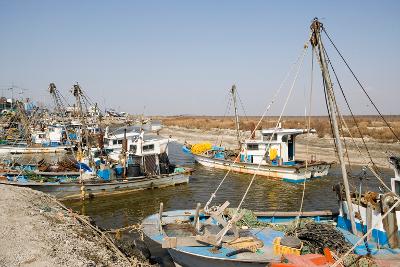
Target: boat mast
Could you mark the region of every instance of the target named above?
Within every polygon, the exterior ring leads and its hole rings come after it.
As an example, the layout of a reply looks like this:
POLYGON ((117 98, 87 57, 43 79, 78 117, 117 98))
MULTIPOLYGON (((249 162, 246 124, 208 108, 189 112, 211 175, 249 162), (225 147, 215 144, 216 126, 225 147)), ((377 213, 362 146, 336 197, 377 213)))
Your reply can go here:
POLYGON ((82 151, 82 146, 83 138, 82 134, 85 134, 86 144, 86 146, 89 158, 91 158, 90 153, 90 148, 88 131, 88 127, 86 119, 87 112, 85 110, 85 113, 83 112, 82 101, 83 92, 79 84, 77 82, 73 87, 72 92, 76 99, 76 108, 78 109, 77 116, 78 114, 78 119, 81 124, 81 135, 78 150, 79 148, 81 153, 82 151))
POLYGON ((60 94, 57 89, 55 83, 50 83, 49 87, 49 91, 52 97, 55 104, 55 110, 58 115, 62 115, 63 110, 64 111, 62 107, 62 101, 60 95, 60 94))
POLYGON ((357 234, 355 222, 353 214, 353 209, 349 186, 348 178, 344 158, 343 150, 339 132, 338 124, 337 119, 337 108, 332 82, 329 73, 328 67, 325 55, 325 52, 320 33, 323 27, 323 24, 319 22, 317 18, 315 18, 310 26, 312 33, 310 40, 312 46, 318 48, 318 59, 321 69, 324 83, 326 90, 328 108, 331 115, 331 123, 333 128, 333 132, 342 173, 345 190, 346 200, 348 208, 348 217, 350 217, 352 232, 353 234, 357 234))
POLYGON ((236 131, 238 146, 240 150, 241 145, 240 140, 240 126, 238 113, 237 108, 236 88, 236 85, 233 85, 231 89, 231 91, 234 107, 235 117, 235 121, 236 131))
POLYGON ((30 127, 29 119, 25 111, 25 109, 23 103, 19 101, 16 101, 14 107, 16 108, 18 116, 19 116, 20 120, 21 123, 24 130, 24 136, 27 142, 28 146, 31 145, 32 137, 32 135, 30 127))

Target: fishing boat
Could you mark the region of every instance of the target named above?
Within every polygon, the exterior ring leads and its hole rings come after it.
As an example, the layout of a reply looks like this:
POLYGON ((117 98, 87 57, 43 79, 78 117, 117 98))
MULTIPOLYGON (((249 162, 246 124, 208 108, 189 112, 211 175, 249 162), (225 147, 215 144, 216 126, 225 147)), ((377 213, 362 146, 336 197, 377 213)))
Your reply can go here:
POLYGON ((300 255, 302 243, 299 239, 285 237, 285 231, 272 228, 272 224, 279 225, 286 225, 301 217, 321 223, 331 224, 335 215, 330 211, 319 211, 299 213, 295 212, 253 212, 257 220, 267 224, 257 227, 246 227, 250 224, 244 220, 246 226, 236 227, 235 223, 241 220, 244 213, 234 219, 234 224, 230 226, 225 210, 230 203, 226 203, 210 214, 200 210, 198 205, 197 210, 185 210, 163 211, 163 205, 160 205, 160 212, 147 217, 142 223, 143 233, 168 251, 174 262, 184 267, 231 266, 268 266, 272 263, 280 263, 282 256, 281 250, 284 246, 280 244, 297 243, 293 248, 285 247, 292 252, 286 254, 300 255), (217 244, 220 237, 221 244, 217 244), (231 227, 228 232, 226 227, 231 227))
POLYGON ((21 123, 24 130, 22 133, 24 139, 7 140, 0 145, 0 154, 23 154, 46 153, 65 153, 70 146, 66 137, 66 132, 65 128, 59 124, 50 125, 46 125, 45 129, 41 130, 36 130, 35 127, 31 126, 32 123, 25 113, 21 103, 17 101, 16 104, 21 123))
MULTIPOLYGON (((242 139, 240 131, 239 118, 236 105, 236 87, 234 84, 231 89, 231 93, 234 105, 235 114, 236 134, 238 146, 238 150, 232 150, 219 146, 214 146, 208 143, 193 144, 195 145, 186 144, 182 147, 183 151, 194 156, 195 161, 204 166, 208 167, 235 171, 241 173, 256 174, 262 176, 280 179, 286 182, 299 183, 303 182, 307 179, 324 177, 328 174, 331 164, 324 161, 318 161, 315 157, 310 160, 300 160, 296 158, 295 153, 296 136, 308 133, 308 129, 296 129, 282 128, 280 123, 277 128, 264 129, 260 131, 260 139, 255 139, 255 128, 253 131, 251 139, 242 139)), ((316 133, 315 129, 310 129, 310 133, 316 133)))
MULTIPOLYGON (((40 171, 38 168, 27 170, 23 168, 5 170, 0 176, 0 184, 27 187, 48 193, 62 199, 73 198, 82 198, 103 195, 115 194, 137 190, 162 187, 188 183, 192 169, 178 166, 170 163, 166 152, 158 154, 159 148, 155 147, 151 153, 145 153, 140 156, 129 152, 124 148, 118 164, 112 163, 107 161, 107 155, 103 154, 95 158, 96 150, 92 150, 89 158, 85 157, 75 162, 76 167, 79 171, 40 171)), ((127 143, 125 138, 124 144, 127 143)))
MULTIPOLYGON (((242 205, 258 173, 255 171, 244 194, 234 212, 227 216, 228 201, 221 205, 211 206, 212 201, 232 168, 230 168, 203 208, 198 204, 195 210, 181 210, 164 212, 162 202, 158 214, 151 215, 143 221, 142 225, 145 235, 168 250, 173 259, 181 266, 270 266, 279 266, 281 256, 287 254, 295 254, 300 255, 302 248, 301 234, 294 232, 298 239, 272 228, 238 224, 245 214, 242 205)), ((339 266, 350 254, 357 253, 356 259, 360 259, 362 255, 368 255, 367 259, 385 266, 397 266, 400 261, 399 236, 400 177, 400 157, 391 157, 390 161, 395 172, 395 176, 391 181, 391 188, 387 187, 379 176, 372 158, 365 164, 384 187, 383 192, 361 194, 361 184, 359 192, 350 192, 349 182, 342 141, 338 126, 345 127, 344 122, 340 120, 339 112, 328 68, 328 57, 321 38, 321 32, 326 32, 322 24, 315 18, 311 25, 311 35, 310 42, 315 53, 322 72, 325 97, 343 181, 342 185, 336 187, 339 199, 339 215, 335 218, 337 225, 334 238, 331 234, 326 235, 322 242, 318 243, 319 249, 323 249, 329 241, 336 241, 343 238, 346 242, 336 246, 343 249, 335 256, 333 266, 339 266)), ((298 213, 282 218, 281 214, 266 214, 262 220, 282 222, 293 220, 299 220, 302 209, 302 204, 298 213)), ((323 225, 321 221, 318 227, 307 228, 304 235, 306 241, 310 236, 308 232, 323 225)), ((279 119, 273 132, 265 132, 272 135, 279 133, 279 119)), ((304 45, 303 56, 308 45, 304 45)), ((258 169, 263 164, 259 160, 258 169)), ((306 186, 304 182, 303 197, 306 186)))
POLYGON ((168 153, 168 144, 173 141, 169 138, 145 137, 145 133, 144 129, 140 128, 132 128, 129 132, 124 129, 119 129, 110 134, 107 126, 104 138, 104 148, 108 151, 108 155, 113 161, 119 161, 122 150, 122 145, 125 138, 127 141, 127 149, 132 156, 140 156, 154 154, 161 154, 168 153))
POLYGON ((367 233, 367 231, 372 231, 364 241, 355 248, 356 253, 362 255, 370 254, 382 258, 394 258, 400 261, 400 209, 396 204, 400 190, 400 157, 390 156, 389 161, 391 166, 394 171, 394 176, 391 180, 391 191, 385 192, 377 192, 370 189, 363 193, 357 192, 351 192, 351 209, 349 209, 343 184, 337 184, 334 188, 338 198, 339 208, 339 213, 337 219, 337 226, 345 235, 351 243, 355 244, 358 240, 357 236, 367 233), (354 218, 356 233, 352 234, 352 225, 351 218, 354 218), (385 218, 382 216, 392 207, 394 207, 385 218))
MULTIPOLYGON (((66 180, 62 178, 55 182, 49 182, 31 181, 25 178, 23 180, 19 178, 15 181, 10 181, 0 180, 0 184, 12 185, 14 186, 27 187, 47 193, 61 199, 68 199, 91 198, 97 196, 105 196, 113 194, 124 193, 138 190, 159 188, 169 186, 188 183, 191 171, 189 170, 180 168, 178 171, 168 174, 149 176, 142 175, 135 177, 130 177, 120 178, 112 180, 94 179, 82 181, 77 178, 75 181, 71 181, 69 176, 66 180)), ((59 173, 55 173, 59 177, 63 175, 59 173)))
MULTIPOLYGON (((62 165, 60 169, 55 166, 37 166, 27 165, 23 166, 12 163, 0 173, 0 183, 15 186, 27 187, 45 192, 60 198, 82 198, 126 192, 143 189, 163 187, 173 185, 188 183, 192 169, 174 165, 169 162, 167 144, 169 140, 159 141, 153 139, 144 141, 144 132, 127 134, 126 128, 122 135, 107 136, 103 139, 102 131, 98 128, 88 107, 88 98, 84 93, 79 84, 75 84, 72 91, 76 101, 76 110, 74 109, 77 120, 72 122, 63 130, 59 127, 53 127, 53 133, 57 132, 71 144, 71 133, 76 133, 75 148, 71 150, 71 158, 67 158, 65 163, 59 162, 54 165, 62 165)), ((54 84, 50 84, 49 88, 55 100, 59 111, 65 110, 60 103, 61 98, 54 84)), ((44 140, 45 135, 39 135, 34 140, 39 142, 44 140)), ((52 140, 56 140, 53 134, 52 140)))
POLYGON ((208 146, 212 148, 204 151, 194 151, 186 146, 184 147, 184 151, 193 155, 195 161, 207 167, 227 170, 231 168, 234 172, 253 174, 281 179, 286 182, 299 183, 307 179, 318 178, 328 175, 331 163, 320 161, 313 159, 307 162, 304 160, 298 160, 295 156, 295 143, 296 136, 307 133, 307 129, 289 129, 280 127, 276 129, 273 128, 261 130, 261 139, 248 139, 241 142, 241 147, 238 160, 236 159, 237 155, 226 150, 222 147, 208 146))
POLYGON ((52 153, 66 153, 69 148, 69 146, 46 147, 38 146, 39 147, 31 146, 26 146, 6 145, 2 145, 4 146, 0 146, 0 154, 36 154, 47 153, 45 154, 52 153))

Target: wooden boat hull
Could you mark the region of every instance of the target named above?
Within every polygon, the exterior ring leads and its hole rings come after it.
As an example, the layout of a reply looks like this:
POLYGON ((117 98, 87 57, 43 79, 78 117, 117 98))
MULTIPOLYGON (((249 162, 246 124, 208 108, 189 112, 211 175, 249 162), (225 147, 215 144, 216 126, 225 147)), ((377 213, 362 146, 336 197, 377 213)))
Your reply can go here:
POLYGON ((123 193, 133 191, 153 188, 157 188, 187 183, 189 182, 189 173, 174 173, 172 174, 150 177, 129 177, 123 180, 118 180, 99 182, 86 182, 83 184, 77 182, 65 183, 51 183, 29 182, 24 183, 4 181, 0 181, 1 184, 13 185, 15 186, 28 187, 35 190, 41 191, 62 199, 76 199, 82 197, 82 189, 84 189, 85 197, 89 197, 114 194, 123 193))
POLYGON ((47 147, 27 147, 7 146, 0 146, 0 154, 25 154, 46 153, 63 153, 67 152, 68 146, 47 147))
POLYGON ((316 178, 325 176, 328 174, 331 164, 326 162, 320 162, 312 163, 308 164, 307 169, 304 164, 304 166, 285 166, 287 165, 280 166, 261 164, 258 169, 258 164, 241 162, 235 163, 229 160, 212 158, 206 156, 193 154, 196 161, 200 164, 207 167, 227 170, 231 169, 232 171, 242 173, 253 174, 280 179, 287 182, 291 182, 295 183, 304 182, 305 179, 316 178))

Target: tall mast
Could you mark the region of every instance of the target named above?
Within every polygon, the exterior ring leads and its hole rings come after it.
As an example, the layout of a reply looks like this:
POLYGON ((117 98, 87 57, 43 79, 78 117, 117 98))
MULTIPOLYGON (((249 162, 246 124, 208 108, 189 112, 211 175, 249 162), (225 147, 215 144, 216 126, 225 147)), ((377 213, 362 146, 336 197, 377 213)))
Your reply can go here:
POLYGON ((86 119, 87 111, 86 109, 84 114, 84 111, 83 113, 82 100, 83 93, 79 84, 78 83, 74 85, 73 84, 72 92, 76 99, 76 107, 78 110, 77 114, 78 116, 79 121, 81 124, 81 133, 79 145, 78 150, 79 148, 82 152, 82 144, 83 138, 82 134, 86 135, 85 136, 86 141, 86 145, 89 157, 90 157, 90 148, 88 132, 88 127, 86 119))
POLYGON ((341 143, 337 119, 338 112, 332 83, 330 76, 326 59, 325 52, 320 33, 323 28, 323 24, 319 22, 316 17, 310 27, 312 33, 310 41, 313 47, 318 48, 318 59, 321 69, 324 83, 326 90, 328 108, 331 115, 331 123, 333 128, 333 132, 342 173, 343 181, 345 189, 346 200, 348 208, 348 217, 350 217, 351 225, 353 234, 357 234, 355 222, 353 214, 353 209, 348 179, 344 158, 343 148, 341 143))
POLYGON ((240 140, 240 126, 238 113, 237 108, 236 88, 236 85, 233 85, 231 89, 231 92, 233 100, 234 105, 235 119, 236 132, 237 136, 237 140, 239 148, 239 150, 241 145, 240 140))
POLYGON ((19 101, 16 101, 15 104, 16 109, 20 119, 20 121, 23 127, 24 131, 24 136, 26 140, 28 145, 30 145, 32 140, 30 139, 32 138, 30 126, 29 119, 25 111, 25 109, 23 103, 19 101))
POLYGON ((49 86, 49 91, 52 97, 55 104, 55 110, 58 115, 61 115, 62 110, 63 111, 61 99, 58 91, 56 87, 55 83, 50 83, 49 86))

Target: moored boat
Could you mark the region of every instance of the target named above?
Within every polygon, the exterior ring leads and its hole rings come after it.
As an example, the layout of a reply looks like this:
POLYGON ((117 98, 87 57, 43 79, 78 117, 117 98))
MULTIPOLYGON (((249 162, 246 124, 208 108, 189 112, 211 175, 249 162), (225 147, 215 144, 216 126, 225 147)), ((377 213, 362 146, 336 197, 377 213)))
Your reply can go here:
MULTIPOLYGON (((210 206, 228 175, 229 170, 219 184, 202 210, 199 203, 196 210, 183 210, 163 212, 163 204, 160 205, 160 212, 145 219, 142 225, 146 236, 167 248, 170 254, 177 263, 183 266, 265 266, 271 263, 279 266, 272 255, 283 254, 287 251, 299 255, 302 249, 302 241, 310 240, 313 229, 321 237, 317 243, 317 249, 322 250, 331 242, 340 251, 325 265, 340 266, 353 253, 359 254, 351 264, 358 261, 362 255, 368 255, 367 259, 382 266, 397 266, 400 261, 398 211, 400 205, 399 186, 400 158, 392 157, 391 162, 395 170, 395 177, 392 181, 392 188, 388 188, 379 175, 371 156, 365 157, 359 149, 360 155, 366 158, 366 165, 377 178, 384 188, 378 193, 361 195, 361 184, 359 192, 350 193, 349 176, 345 160, 344 141, 340 138, 344 128, 348 129, 339 112, 328 68, 329 59, 321 39, 321 33, 326 31, 316 17, 311 24, 310 42, 317 57, 322 72, 325 97, 335 144, 335 151, 340 164, 343 186, 338 188, 340 211, 334 233, 318 232, 326 225, 321 223, 306 225, 304 231, 299 231, 297 222, 293 232, 269 231, 265 232, 266 227, 245 224, 241 226, 237 223, 244 217, 242 207, 257 174, 255 171, 245 192, 233 214, 226 216, 228 201, 219 206, 210 206)), ((194 147, 184 147, 184 150, 197 154, 210 153, 206 156, 226 159, 223 149, 209 145, 194 147)), ((275 159, 279 152, 265 149, 256 168, 261 168, 265 154, 275 159)), ((268 132, 269 136, 268 146, 272 146, 271 139, 279 139, 273 136, 279 133, 281 115, 273 132, 268 132)), ((303 200, 297 216, 292 216, 293 220, 300 222, 299 218, 303 207, 303 200)), ((399 139, 374 104, 374 106, 394 135, 399 139)), ((271 220, 281 220, 281 216, 272 215, 271 220)), ((306 183, 304 183, 302 201, 305 195, 306 183)), ((240 151, 232 157, 240 158, 240 151)), ((306 43, 303 52, 303 57, 308 46, 306 43)), ((244 153, 242 159, 249 160, 244 153)), ((281 221, 291 220, 289 216, 281 221)), ((285 111, 285 103, 281 114, 285 111)), ((357 127, 357 122, 351 113, 357 127)), ((263 220, 269 220, 267 215, 263 220)), ((227 164, 230 170, 232 165, 227 164)), ((303 264, 299 266, 311 266, 303 264)))
POLYGON ((314 160, 307 161, 295 159, 295 140, 298 135, 308 133, 307 129, 291 129, 279 128, 277 129, 265 129, 261 131, 261 138, 257 140, 255 139, 248 139, 241 142, 241 148, 239 154, 225 149, 221 147, 209 146, 207 150, 193 151, 187 144, 183 148, 184 151, 192 154, 196 162, 207 167, 230 170, 241 173, 255 174, 275 178, 282 179, 283 181, 296 183, 303 182, 307 179, 323 177, 328 174, 331 164, 327 162, 314 160))
POLYGON ((62 199, 70 199, 89 198, 97 196, 105 196, 113 194, 124 193, 137 190, 159 188, 168 186, 188 183, 191 170, 181 169, 183 170, 169 174, 150 176, 127 177, 113 180, 105 180, 99 179, 95 180, 81 181, 78 179, 67 181, 60 180, 55 182, 47 182, 23 180, 24 181, 18 180, 14 181, 0 180, 0 184, 13 185, 13 186, 28 187, 32 189, 41 191, 62 199))
POLYGON ((39 147, 31 146, 32 147, 24 146, 0 145, 0 154, 26 154, 47 153, 66 153, 69 148, 70 150, 70 146, 56 146, 52 147, 50 146, 46 147, 38 146, 39 147))

